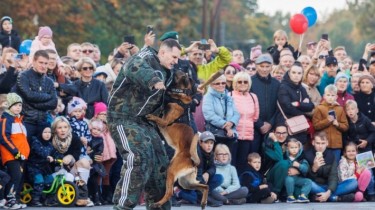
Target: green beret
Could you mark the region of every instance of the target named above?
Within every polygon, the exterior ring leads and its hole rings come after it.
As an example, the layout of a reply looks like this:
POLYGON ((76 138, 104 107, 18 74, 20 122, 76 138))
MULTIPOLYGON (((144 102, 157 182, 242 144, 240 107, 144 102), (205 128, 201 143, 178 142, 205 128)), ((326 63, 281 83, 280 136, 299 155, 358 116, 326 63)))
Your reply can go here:
POLYGON ((178 33, 175 31, 170 31, 165 33, 160 37, 160 39, 158 40, 163 41, 167 39, 173 39, 178 41, 178 33))

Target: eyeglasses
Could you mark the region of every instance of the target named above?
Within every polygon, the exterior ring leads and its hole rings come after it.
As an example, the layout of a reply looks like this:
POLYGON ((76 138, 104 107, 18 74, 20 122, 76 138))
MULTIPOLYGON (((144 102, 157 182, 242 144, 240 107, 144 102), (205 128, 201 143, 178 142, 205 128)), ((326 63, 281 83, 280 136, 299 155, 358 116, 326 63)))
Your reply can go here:
POLYGON ((248 84, 248 81, 237 81, 238 84, 248 84))
POLYGON ((95 51, 91 50, 82 50, 83 53, 93 53, 95 51))
POLYGON ((225 156, 229 156, 229 154, 227 153, 219 153, 217 154, 216 155, 216 156, 220 156, 224 157, 225 156))
POLYGON ((253 71, 257 70, 256 69, 255 67, 246 67, 246 70, 253 71))
POLYGON ((226 85, 226 82, 216 82, 218 83, 213 83, 213 85, 226 85))
POLYGON ((319 55, 319 59, 324 59, 330 56, 328 55, 319 55))
POLYGON ((235 75, 236 73, 236 71, 225 71, 225 74, 228 74, 226 75, 230 74, 235 75))
POLYGON ((287 135, 287 132, 275 132, 276 135, 287 135))
POLYGON ((82 67, 81 69, 85 71, 90 70, 94 70, 94 67, 90 66, 92 67, 82 67))

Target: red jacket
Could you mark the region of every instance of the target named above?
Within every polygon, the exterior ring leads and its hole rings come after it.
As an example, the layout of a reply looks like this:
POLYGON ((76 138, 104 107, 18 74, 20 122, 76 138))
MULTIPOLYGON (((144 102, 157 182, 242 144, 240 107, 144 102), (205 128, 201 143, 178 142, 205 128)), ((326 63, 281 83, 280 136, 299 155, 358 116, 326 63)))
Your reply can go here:
POLYGON ((27 134, 26 129, 22 122, 22 117, 13 116, 6 112, 4 112, 1 118, 0 125, 1 123, 0 132, 1 130, 0 143, 0 147, 1 159, 4 166, 8 161, 15 160, 14 158, 17 154, 19 152, 27 158, 28 158, 30 152, 30 148, 27 139, 27 134))

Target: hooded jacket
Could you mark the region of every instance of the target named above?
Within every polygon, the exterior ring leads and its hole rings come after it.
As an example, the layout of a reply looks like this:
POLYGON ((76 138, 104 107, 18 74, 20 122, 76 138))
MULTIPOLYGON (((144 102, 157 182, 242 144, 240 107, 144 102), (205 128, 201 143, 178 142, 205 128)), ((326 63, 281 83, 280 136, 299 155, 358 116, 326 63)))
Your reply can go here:
POLYGON ((30 155, 28 162, 29 165, 33 165, 33 167, 36 167, 40 169, 44 167, 48 167, 49 163, 48 159, 47 161, 47 156, 50 156, 54 158, 54 159, 58 158, 62 158, 63 156, 57 152, 57 151, 53 146, 51 140, 51 139, 47 141, 42 138, 42 134, 44 129, 39 129, 41 130, 38 136, 33 136, 31 140, 30 155))
POLYGON ((21 43, 21 39, 16 30, 11 30, 11 33, 9 34, 3 30, 1 30, 0 35, 0 43, 4 49, 6 47, 11 47, 16 50, 18 51, 21 43))
POLYGON ((1 159, 4 166, 8 161, 15 160, 15 156, 20 152, 27 159, 30 152, 30 148, 27 139, 27 133, 26 128, 22 122, 22 117, 18 116, 14 116, 6 111, 1 115, 0 125, 1 125, 0 129, 1 133, 0 140, 0 147, 1 159))

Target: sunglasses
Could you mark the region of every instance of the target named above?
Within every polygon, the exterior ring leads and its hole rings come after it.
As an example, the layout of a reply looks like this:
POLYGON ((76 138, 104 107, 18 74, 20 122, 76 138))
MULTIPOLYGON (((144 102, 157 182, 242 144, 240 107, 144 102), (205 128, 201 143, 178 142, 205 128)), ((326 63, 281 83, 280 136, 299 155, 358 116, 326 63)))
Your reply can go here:
POLYGON ((213 85, 226 85, 226 82, 216 82, 218 83, 213 83, 213 85))
POLYGON ((246 67, 246 71, 247 70, 255 71, 257 69, 254 67, 246 67))
POLYGON ((90 66, 92 67, 82 67, 81 69, 85 71, 90 70, 94 70, 94 67, 90 66))
POLYGON ((235 75, 236 73, 236 71, 226 71, 225 74, 229 75, 230 74, 235 75))
POLYGON ((248 84, 248 81, 237 81, 238 84, 248 84))
POLYGON ((82 50, 83 53, 93 53, 93 50, 82 50))
POLYGON ((319 55, 319 59, 324 59, 330 56, 328 55, 319 55))

